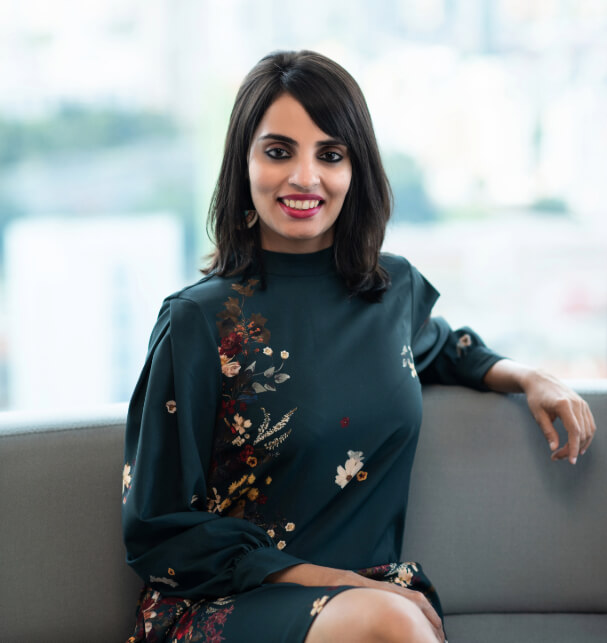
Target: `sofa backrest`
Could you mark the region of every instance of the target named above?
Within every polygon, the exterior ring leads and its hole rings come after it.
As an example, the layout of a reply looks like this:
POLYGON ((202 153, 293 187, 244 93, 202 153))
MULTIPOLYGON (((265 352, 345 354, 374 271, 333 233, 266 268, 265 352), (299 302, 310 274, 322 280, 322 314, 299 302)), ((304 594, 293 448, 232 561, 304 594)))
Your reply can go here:
MULTIPOLYGON (((483 394, 459 388, 431 387, 424 392, 424 420, 412 484, 404 550, 405 560, 420 560, 439 590, 446 613, 470 613, 488 611, 607 611, 607 556, 604 544, 607 534, 607 455, 604 437, 599 434, 591 450, 574 466, 549 461, 549 449, 526 409, 522 396, 483 394)), ((120 507, 125 405, 117 405, 100 412, 53 417, 30 414, 0 414, 0 616, 3 643, 111 643, 125 640, 130 635, 141 582, 126 565, 120 531, 120 507)), ((599 422, 607 420, 607 385, 600 390, 585 392, 599 422)))
MULTIPOLYGON (((529 411, 524 396, 481 393, 457 387, 433 387, 425 392, 423 425, 412 478, 403 552, 404 560, 419 560, 438 589, 446 613, 457 614, 492 612, 607 612, 607 445, 604 432, 607 415, 607 385, 598 381, 574 384, 592 408, 599 429, 590 450, 573 466, 564 461, 551 462, 549 446, 529 411)), ((563 444, 564 429, 557 423, 563 444)))
POLYGON ((0 542, 2 577, 0 583, 0 606, 1 640, 7 643, 111 643, 125 641, 131 633, 138 593, 142 583, 124 562, 125 552, 121 539, 120 506, 124 432, 125 404, 100 411, 63 417, 10 413, 0 417, 0 542))

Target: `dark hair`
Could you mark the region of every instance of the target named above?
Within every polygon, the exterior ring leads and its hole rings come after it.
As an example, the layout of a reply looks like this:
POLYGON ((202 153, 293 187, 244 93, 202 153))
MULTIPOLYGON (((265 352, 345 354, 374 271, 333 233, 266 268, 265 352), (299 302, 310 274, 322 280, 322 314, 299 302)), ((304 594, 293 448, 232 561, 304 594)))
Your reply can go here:
POLYGON ((226 140, 223 160, 210 208, 208 226, 217 248, 205 273, 213 271, 224 276, 249 273, 261 260, 259 225, 247 229, 243 211, 254 208, 250 192, 247 159, 253 135, 267 109, 281 94, 288 93, 300 102, 316 125, 329 136, 341 138, 347 146, 352 166, 352 181, 336 223, 334 245, 336 267, 351 294, 377 302, 390 284, 388 274, 379 264, 379 255, 392 205, 392 194, 381 160, 367 104, 359 86, 349 73, 339 65, 321 54, 306 50, 298 52, 276 52, 265 57, 249 72, 239 89, 231 115, 226 140))

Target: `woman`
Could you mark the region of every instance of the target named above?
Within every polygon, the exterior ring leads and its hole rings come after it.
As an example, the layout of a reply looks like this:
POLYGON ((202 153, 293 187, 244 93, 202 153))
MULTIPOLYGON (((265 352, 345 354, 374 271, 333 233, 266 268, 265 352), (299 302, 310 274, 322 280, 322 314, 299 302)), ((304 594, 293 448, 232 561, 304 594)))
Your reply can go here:
POLYGON ((129 563, 145 581, 133 641, 409 641, 418 643, 444 641, 439 600, 419 563, 399 561, 410 473, 421 419, 421 382, 455 383, 486 390, 525 392, 534 415, 549 442, 553 459, 575 459, 589 447, 595 428, 587 404, 553 377, 503 359, 488 349, 471 329, 452 330, 443 320, 429 318, 438 293, 404 258, 379 254, 390 209, 390 194, 365 101, 357 84, 342 67, 321 55, 305 51, 273 54, 259 61, 241 85, 231 117, 223 162, 211 210, 217 249, 206 277, 165 300, 151 338, 149 354, 129 408, 123 481, 123 523, 129 563), (560 449, 552 422, 560 416, 570 437, 560 449))

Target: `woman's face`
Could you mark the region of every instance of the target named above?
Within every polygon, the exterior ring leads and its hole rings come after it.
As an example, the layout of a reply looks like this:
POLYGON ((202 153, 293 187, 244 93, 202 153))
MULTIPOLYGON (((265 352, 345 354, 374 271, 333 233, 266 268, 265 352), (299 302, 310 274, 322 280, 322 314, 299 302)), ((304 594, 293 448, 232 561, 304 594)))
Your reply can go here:
POLYGON ((329 247, 333 244, 335 223, 340 213, 351 182, 352 168, 346 145, 342 141, 331 137, 318 128, 300 103, 289 94, 282 94, 267 110, 253 136, 248 158, 248 167, 252 199, 259 216, 262 249, 279 252, 298 253, 315 252, 329 247))

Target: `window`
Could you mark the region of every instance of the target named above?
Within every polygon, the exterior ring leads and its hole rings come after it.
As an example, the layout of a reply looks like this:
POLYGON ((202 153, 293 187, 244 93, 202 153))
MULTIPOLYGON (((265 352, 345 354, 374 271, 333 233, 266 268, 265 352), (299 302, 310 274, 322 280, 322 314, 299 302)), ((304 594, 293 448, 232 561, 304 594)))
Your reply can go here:
POLYGON ((275 49, 312 48, 333 57, 351 72, 365 91, 395 196, 395 212, 384 249, 406 255, 444 294, 436 310, 454 325, 470 324, 498 351, 570 378, 607 377, 607 233, 603 189, 607 150, 607 60, 603 54, 607 6, 601 1, 443 0, 387 1, 373 5, 360 0, 308 1, 305 12, 296 3, 198 0, 91 0, 83 4, 64 0, 5 0, 0 11, 0 235, 0 407, 29 409, 95 404, 129 399, 144 358, 148 336, 163 297, 198 278, 204 255, 211 250, 203 227, 221 156, 225 130, 234 95, 245 73, 261 56, 275 49))

